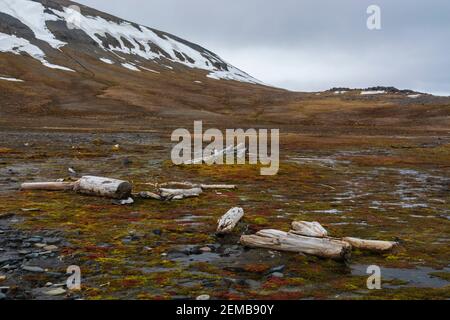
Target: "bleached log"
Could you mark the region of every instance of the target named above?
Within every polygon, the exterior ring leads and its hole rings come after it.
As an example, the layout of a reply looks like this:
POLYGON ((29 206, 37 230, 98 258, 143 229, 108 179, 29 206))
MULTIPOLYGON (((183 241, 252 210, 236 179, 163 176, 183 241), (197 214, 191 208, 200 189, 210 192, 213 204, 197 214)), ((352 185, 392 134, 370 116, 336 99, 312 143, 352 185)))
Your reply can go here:
POLYGON ((196 184, 189 182, 169 182, 165 183, 159 184, 159 187, 165 188, 170 187, 192 188, 200 188, 204 190, 209 189, 236 189, 236 185, 216 184, 210 184, 212 185, 204 184, 196 184))
POLYGON ((203 192, 201 188, 183 189, 170 189, 160 188, 159 191, 162 198, 166 200, 180 200, 185 198, 196 197, 197 197, 203 192))
POLYGON ((394 247, 398 245, 398 243, 396 242, 384 241, 359 239, 359 238, 346 237, 346 238, 341 239, 344 241, 350 244, 352 247, 363 250, 367 250, 377 252, 384 252, 392 250, 394 247))
POLYGON ((225 184, 211 185, 201 184, 200 187, 205 190, 206 189, 235 189, 237 188, 236 185, 223 185, 225 184))
POLYGON ((245 235, 241 237, 240 241, 242 245, 255 248, 264 248, 273 250, 293 252, 302 253, 325 258, 329 258, 339 260, 345 260, 349 258, 351 250, 351 245, 348 243, 343 241, 325 238, 315 238, 302 236, 277 230, 262 230, 253 235, 245 235))
POLYGON ((149 192, 141 192, 137 195, 141 198, 144 199, 149 199, 162 200, 162 197, 159 195, 155 193, 149 192))
POLYGON ((238 207, 230 209, 224 216, 223 216, 218 220, 218 224, 217 233, 220 234, 227 234, 231 233, 236 226, 239 221, 241 220, 244 215, 244 210, 241 208, 236 208, 238 207))
POLYGON ((73 182, 39 182, 37 183, 23 183, 20 188, 20 189, 25 191, 30 190, 54 191, 62 191, 71 190, 75 187, 73 182))
POLYGON ((312 237, 323 238, 327 237, 328 233, 326 229, 319 223, 317 222, 295 221, 292 224, 293 231, 290 232, 300 235, 312 237))
POLYGON ((77 192, 84 194, 91 195, 100 196, 117 199, 128 199, 131 195, 132 190, 132 186, 129 182, 121 180, 106 178, 102 177, 88 176, 84 176, 76 182, 75 181, 74 190, 77 192))

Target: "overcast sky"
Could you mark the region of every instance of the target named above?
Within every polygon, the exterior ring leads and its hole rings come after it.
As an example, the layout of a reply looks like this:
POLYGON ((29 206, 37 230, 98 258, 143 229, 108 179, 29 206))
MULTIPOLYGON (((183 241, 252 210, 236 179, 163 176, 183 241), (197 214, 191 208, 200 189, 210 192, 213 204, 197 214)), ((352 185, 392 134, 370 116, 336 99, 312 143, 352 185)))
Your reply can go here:
POLYGON ((78 2, 135 22, 168 32, 198 44, 216 53, 228 62, 269 84, 293 90, 304 91, 324 90, 333 87, 365 87, 379 85, 393 86, 438 94, 450 95, 450 1, 444 0, 230 0, 78 0, 78 2), (366 23, 369 16, 366 12, 368 5, 377 4, 381 9, 381 30, 369 30, 366 23))

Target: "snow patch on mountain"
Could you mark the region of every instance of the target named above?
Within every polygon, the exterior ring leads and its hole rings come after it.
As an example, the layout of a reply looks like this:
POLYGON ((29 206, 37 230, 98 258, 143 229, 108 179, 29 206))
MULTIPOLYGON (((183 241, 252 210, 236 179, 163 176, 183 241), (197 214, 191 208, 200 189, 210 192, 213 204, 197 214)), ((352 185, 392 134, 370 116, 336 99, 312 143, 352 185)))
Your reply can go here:
POLYGON ((57 40, 47 27, 46 21, 56 21, 61 19, 56 16, 45 12, 45 7, 40 3, 27 0, 0 0, 0 11, 13 17, 19 20, 31 29, 35 35, 36 38, 44 41, 54 48, 57 49, 65 45, 67 43, 57 40))
POLYGON ((9 77, 0 77, 0 80, 14 82, 24 82, 23 80, 9 77))
POLYGON ((107 64, 110 64, 111 65, 115 63, 111 60, 106 58, 100 58, 101 61, 107 64))
POLYGON ((384 94, 387 92, 383 90, 378 90, 376 91, 363 91, 362 90, 361 95, 373 95, 384 94))
POLYGON ((54 69, 58 69, 60 70, 74 72, 74 70, 61 66, 49 63, 45 58, 44 52, 38 47, 30 43, 28 40, 11 35, 0 33, 0 52, 9 52, 18 55, 23 52, 28 54, 32 57, 38 60, 45 66, 54 69))
POLYGON ((134 65, 129 63, 122 63, 121 65, 125 68, 126 68, 133 71, 139 71, 137 72, 141 71, 134 65))
MULTIPOLYGON (((147 60, 166 59, 189 67, 209 71, 208 77, 215 79, 221 79, 260 84, 260 82, 244 72, 226 63, 214 54, 206 50, 194 48, 166 34, 158 33, 147 27, 124 21, 119 22, 108 20, 99 16, 92 16, 84 15, 70 7, 63 7, 62 11, 48 8, 38 2, 27 0, 0 0, 0 11, 19 20, 33 31, 36 38, 46 42, 54 49, 59 49, 68 44, 57 39, 47 27, 47 21, 64 21, 73 28, 82 30, 104 50, 116 54, 120 53, 138 56, 147 60), (114 41, 104 41, 108 39, 114 41)), ((22 47, 22 51, 27 52, 34 57, 38 57, 44 63, 44 55, 42 50, 35 46, 19 41, 18 45, 22 47)), ((131 70, 140 71, 126 60, 125 67, 131 70)))

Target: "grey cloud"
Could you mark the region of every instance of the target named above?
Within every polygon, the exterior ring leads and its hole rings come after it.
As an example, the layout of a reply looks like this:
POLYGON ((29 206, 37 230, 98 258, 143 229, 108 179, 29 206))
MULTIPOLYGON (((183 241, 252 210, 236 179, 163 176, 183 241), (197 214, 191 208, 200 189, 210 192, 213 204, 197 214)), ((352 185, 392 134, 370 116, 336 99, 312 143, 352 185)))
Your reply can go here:
POLYGON ((138 23, 169 32, 201 45, 215 52, 231 63, 267 83, 294 90, 307 91, 321 90, 336 86, 362 87, 376 85, 390 85, 441 94, 450 94, 450 2, 446 0, 425 1, 421 0, 253 0, 228 1, 212 0, 107 0, 79 0, 78 2, 138 23), (382 30, 371 31, 366 28, 366 8, 372 4, 380 5, 382 12, 382 30))

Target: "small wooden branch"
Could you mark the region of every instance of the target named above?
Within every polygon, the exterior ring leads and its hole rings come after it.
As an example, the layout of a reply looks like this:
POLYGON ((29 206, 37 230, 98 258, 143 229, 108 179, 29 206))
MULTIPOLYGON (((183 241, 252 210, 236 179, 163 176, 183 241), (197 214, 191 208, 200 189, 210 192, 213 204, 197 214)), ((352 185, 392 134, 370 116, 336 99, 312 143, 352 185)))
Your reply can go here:
POLYGON ((369 240, 358 239, 358 238, 347 237, 342 239, 344 241, 348 243, 353 246, 353 247, 358 249, 371 251, 378 252, 384 252, 392 250, 394 247, 398 245, 398 243, 396 242, 385 241, 369 240))
POLYGON ((321 223, 316 222, 296 221, 295 220, 292 224, 293 231, 290 232, 300 235, 312 237, 323 238, 327 237, 328 233, 326 229, 322 227, 321 223))
POLYGON ((131 195, 132 190, 132 186, 129 182, 121 180, 100 177, 90 176, 84 176, 75 183, 74 190, 80 193, 90 195, 100 196, 117 199, 128 199, 131 195))
POLYGON ((144 199, 149 199, 162 200, 162 197, 159 195, 155 193, 149 192, 141 192, 137 195, 141 198, 144 199))
POLYGON ((325 238, 315 238, 302 236, 277 230, 262 230, 254 235, 245 235, 241 237, 240 241, 242 245, 257 248, 263 248, 275 250, 302 253, 327 258, 339 260, 345 260, 349 258, 351 250, 351 246, 347 242, 325 238))
POLYGON ((74 182, 39 182, 37 183, 23 183, 20 188, 22 190, 26 191, 31 190, 52 191, 60 191, 73 190, 74 186, 74 182))
POLYGON ((187 188, 200 188, 204 190, 207 189, 236 189, 236 185, 215 184, 210 185, 206 184, 196 184, 189 182, 166 182, 168 183, 163 183, 158 185, 159 187, 166 188, 170 187, 187 188))
POLYGON ((239 221, 241 220, 244 215, 244 210, 241 208, 232 208, 223 216, 218 220, 218 224, 217 233, 220 234, 227 234, 231 233, 236 226, 239 221))

